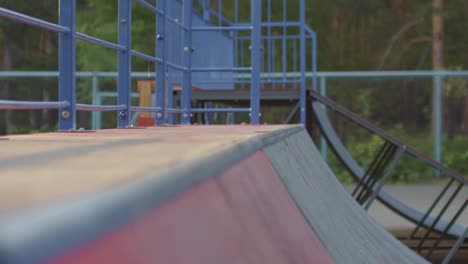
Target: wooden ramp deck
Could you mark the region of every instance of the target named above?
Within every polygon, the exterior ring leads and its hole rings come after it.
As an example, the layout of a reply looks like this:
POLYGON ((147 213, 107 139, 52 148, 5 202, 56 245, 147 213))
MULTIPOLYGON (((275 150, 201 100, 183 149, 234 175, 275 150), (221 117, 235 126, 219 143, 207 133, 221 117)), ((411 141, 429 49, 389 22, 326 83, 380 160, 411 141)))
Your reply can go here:
POLYGON ((93 192, 114 186, 136 178, 146 176, 185 162, 211 155, 218 151, 261 134, 283 129, 287 126, 246 126, 187 126, 157 127, 141 129, 115 129, 84 132, 49 133, 41 134, 0 137, 0 194, 0 214, 13 209, 29 207, 53 200, 58 200, 75 195, 93 192))

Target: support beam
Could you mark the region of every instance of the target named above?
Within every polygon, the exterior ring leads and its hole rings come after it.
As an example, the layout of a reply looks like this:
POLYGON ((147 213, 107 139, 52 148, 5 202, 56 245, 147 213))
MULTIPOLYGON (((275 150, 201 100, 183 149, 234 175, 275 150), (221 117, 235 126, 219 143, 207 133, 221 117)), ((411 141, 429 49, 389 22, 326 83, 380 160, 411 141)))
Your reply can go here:
POLYGON ((60 26, 70 29, 69 31, 60 33, 59 38, 59 101, 67 101, 70 106, 59 110, 59 130, 63 131, 68 130, 74 130, 76 127, 76 0, 60 0, 59 20, 60 26))
MULTIPOLYGON (((437 162, 441 162, 441 157, 442 135, 442 80, 442 76, 437 75, 434 80, 434 96, 433 100, 434 104, 434 158, 437 162)), ((440 171, 436 171, 436 176, 439 177, 440 175, 440 171)))
POLYGON ((120 128, 127 127, 130 123, 130 113, 131 99, 130 95, 131 91, 131 23, 131 5, 131 0, 119 0, 118 5, 119 3, 118 12, 119 13, 118 26, 119 31, 118 38, 118 44, 126 49, 119 51, 118 58, 118 104, 127 106, 127 110, 122 110, 118 112, 117 121, 117 126, 120 128))
POLYGON ((157 14, 156 19, 156 57, 161 59, 163 63, 156 64, 156 91, 155 95, 156 97, 156 101, 155 105, 161 109, 161 111, 156 113, 156 125, 163 125, 165 117, 165 100, 166 78, 167 57, 166 52, 166 17, 167 11, 166 4, 166 0, 158 0, 157 3, 157 7, 164 12, 161 14, 157 14))
POLYGON ((251 36, 251 65, 252 69, 251 90, 251 111, 250 116, 252 124, 260 124, 260 89, 261 81, 260 83, 261 50, 261 34, 262 0, 251 0, 251 19, 253 28, 251 36))
POLYGON ((184 0, 183 4, 183 8, 184 26, 188 28, 188 31, 184 31, 183 36, 183 61, 184 67, 188 70, 183 72, 182 102, 182 107, 183 111, 182 116, 182 124, 190 124, 191 116, 191 105, 192 73, 191 69, 192 67, 192 54, 193 50, 192 43, 192 12, 193 0, 184 0))
POLYGON ((300 0, 300 24, 301 22, 300 31, 300 77, 301 81, 300 88, 300 106, 301 104, 300 113, 300 120, 301 124, 306 125, 306 74, 305 76, 306 70, 306 41, 305 30, 306 22, 305 13, 306 11, 305 0, 300 0))

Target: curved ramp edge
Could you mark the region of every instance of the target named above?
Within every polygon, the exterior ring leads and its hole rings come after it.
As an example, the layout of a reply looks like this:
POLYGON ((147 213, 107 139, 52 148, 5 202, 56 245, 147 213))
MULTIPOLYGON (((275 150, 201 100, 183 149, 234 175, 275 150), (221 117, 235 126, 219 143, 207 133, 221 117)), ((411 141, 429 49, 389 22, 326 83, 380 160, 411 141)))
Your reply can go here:
MULTIPOLYGON (((341 161, 353 176, 359 180, 365 173, 364 169, 360 166, 347 150, 339 138, 334 129, 323 106, 318 102, 316 101, 312 103, 313 105, 314 112, 325 137, 333 150, 341 161)), ((414 223, 419 223, 424 217, 424 213, 414 208, 407 205, 383 190, 381 190, 376 198, 394 212, 408 220, 414 223)), ((448 230, 448 234, 449 234, 455 237, 459 237, 463 234, 465 227, 456 223, 448 230)), ((434 228, 434 229, 442 233, 449 223, 444 220, 440 220, 434 228)), ((436 219, 429 215, 422 224, 426 227, 431 226, 436 219)))
POLYGON ((322 158, 306 131, 291 136, 276 144, 267 147, 265 151, 289 192, 294 199, 312 228, 326 247, 337 263, 427 263, 424 259, 406 247, 389 233, 359 206, 346 191, 322 158))

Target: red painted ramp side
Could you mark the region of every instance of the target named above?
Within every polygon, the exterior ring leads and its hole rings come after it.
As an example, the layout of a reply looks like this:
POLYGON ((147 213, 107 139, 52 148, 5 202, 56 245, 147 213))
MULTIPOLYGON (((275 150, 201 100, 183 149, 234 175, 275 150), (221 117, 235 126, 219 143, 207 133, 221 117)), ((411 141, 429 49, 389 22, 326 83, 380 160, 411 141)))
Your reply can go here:
POLYGON ((333 259, 310 228, 283 185, 268 159, 262 151, 257 151, 221 175, 198 185, 132 223, 69 254, 51 261, 55 263, 217 263, 334 263, 333 259))

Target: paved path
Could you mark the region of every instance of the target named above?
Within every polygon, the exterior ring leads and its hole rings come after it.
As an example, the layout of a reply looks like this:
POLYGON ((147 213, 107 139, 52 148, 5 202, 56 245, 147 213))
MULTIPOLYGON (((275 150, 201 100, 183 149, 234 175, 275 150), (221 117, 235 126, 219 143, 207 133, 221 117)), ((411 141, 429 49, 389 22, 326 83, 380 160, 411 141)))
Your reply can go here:
MULTIPOLYGON (((440 193, 444 186, 442 185, 389 185, 384 187, 384 190, 388 192, 402 201, 407 204, 424 212, 428 209, 439 193, 440 193)), ((403 231, 414 228, 414 224, 402 218, 388 209, 377 201, 372 206, 369 211, 372 216, 388 230, 393 231, 403 231)), ((468 196, 468 188, 463 188, 461 192, 458 194, 457 198, 447 212, 444 219, 449 219, 448 217, 453 216, 456 211, 468 196)), ((457 222, 468 225, 468 212, 466 209, 457 222)), ((433 212, 436 213, 440 212, 441 206, 437 206, 433 212)), ((351 192, 353 188, 352 186, 347 186, 346 189, 351 192)), ((447 200, 448 195, 447 195, 443 201, 447 200)))

